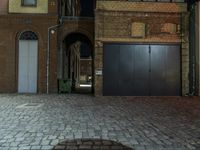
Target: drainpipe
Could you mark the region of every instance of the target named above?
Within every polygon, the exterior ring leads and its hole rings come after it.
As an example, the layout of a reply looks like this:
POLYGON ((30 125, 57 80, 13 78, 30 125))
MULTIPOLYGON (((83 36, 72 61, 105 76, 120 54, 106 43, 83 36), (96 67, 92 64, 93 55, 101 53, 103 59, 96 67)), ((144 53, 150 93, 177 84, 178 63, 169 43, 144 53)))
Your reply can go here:
POLYGON ((197 42, 196 44, 196 35, 195 31, 196 27, 195 25, 196 21, 195 11, 195 5, 197 4, 192 4, 194 5, 190 6, 190 20, 189 18, 190 22, 190 30, 189 28, 190 36, 189 38, 190 42, 190 62, 189 60, 190 64, 190 91, 189 95, 192 96, 196 95, 196 58, 195 53, 196 53, 195 51, 197 42))
POLYGON ((47 53, 47 58, 46 62, 47 60, 46 65, 46 93, 49 94, 49 72, 50 58, 50 39, 51 31, 54 29, 59 28, 57 27, 61 26, 61 22, 60 24, 55 25, 48 28, 48 38, 47 53))

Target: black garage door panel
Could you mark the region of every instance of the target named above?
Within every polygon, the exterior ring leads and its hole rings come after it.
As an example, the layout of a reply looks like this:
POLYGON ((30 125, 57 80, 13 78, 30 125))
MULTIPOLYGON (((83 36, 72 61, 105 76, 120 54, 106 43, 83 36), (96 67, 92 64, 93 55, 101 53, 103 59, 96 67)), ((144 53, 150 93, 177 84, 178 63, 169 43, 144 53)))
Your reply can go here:
POLYGON ((167 45, 169 46, 161 45, 152 45, 151 48, 151 71, 150 84, 151 90, 150 94, 154 96, 165 96, 165 95, 169 96, 180 95, 180 51, 179 53, 180 47, 178 46, 173 46, 167 45))
POLYGON ((167 94, 166 79, 166 63, 167 65, 166 56, 166 46, 157 46, 155 45, 150 47, 151 53, 150 63, 151 68, 150 77, 150 84, 151 90, 150 95, 158 96, 167 95, 169 94, 167 94))
POLYGON ((117 86, 119 87, 117 92, 121 95, 129 95, 134 91, 133 86, 134 83, 133 82, 133 50, 132 51, 133 47, 130 45, 120 45, 119 55, 120 54, 119 60, 119 64, 118 81, 119 85, 117 86))
POLYGON ((168 59, 166 69, 167 70, 166 74, 167 78, 166 76, 167 81, 166 84, 168 88, 168 90, 170 94, 167 95, 181 95, 180 88, 181 90, 180 84, 181 86, 180 77, 181 79, 180 72, 180 46, 169 46, 168 45, 166 54, 167 56, 167 61, 168 59))
POLYGON ((133 65, 134 71, 134 93, 133 91, 132 95, 137 96, 148 96, 149 94, 149 60, 149 46, 147 45, 135 45, 134 48, 134 58, 133 56, 134 63, 134 67, 133 65))
POLYGON ((111 44, 105 44, 104 47, 104 60, 103 93, 104 95, 123 96, 149 96, 147 95, 156 96, 161 96, 180 95, 180 47, 177 45, 133 45, 111 44))
POLYGON ((119 52, 119 45, 105 45, 104 47, 106 55, 104 55, 104 64, 108 64, 106 65, 106 69, 104 69, 104 73, 105 75, 102 82, 107 84, 104 84, 103 91, 104 95, 118 95, 118 88, 119 90, 118 84, 118 80, 119 58, 120 53, 119 52))

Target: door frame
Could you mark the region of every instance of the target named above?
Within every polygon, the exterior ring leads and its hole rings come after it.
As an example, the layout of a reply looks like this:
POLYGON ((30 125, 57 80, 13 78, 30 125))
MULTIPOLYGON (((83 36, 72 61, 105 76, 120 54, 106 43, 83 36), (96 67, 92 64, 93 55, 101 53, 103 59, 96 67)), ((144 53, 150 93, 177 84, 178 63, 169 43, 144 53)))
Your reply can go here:
POLYGON ((37 94, 39 90, 39 61, 40 63, 39 56, 40 56, 39 53, 39 36, 37 35, 40 35, 36 32, 32 30, 24 30, 20 32, 19 32, 16 37, 16 48, 15 61, 15 65, 16 63, 15 68, 15 90, 17 94, 18 92, 18 88, 19 80, 18 82, 19 76, 18 78, 19 72, 19 43, 21 35, 26 32, 29 31, 34 32, 38 39, 37 40, 37 52, 38 50, 37 55, 37 80, 36 93, 34 94, 37 94))

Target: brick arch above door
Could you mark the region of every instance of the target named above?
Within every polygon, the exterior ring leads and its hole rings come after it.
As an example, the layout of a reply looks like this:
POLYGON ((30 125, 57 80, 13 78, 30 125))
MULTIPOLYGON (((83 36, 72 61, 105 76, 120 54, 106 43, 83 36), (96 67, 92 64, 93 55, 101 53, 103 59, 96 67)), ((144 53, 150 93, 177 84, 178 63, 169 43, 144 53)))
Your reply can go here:
POLYGON ((61 38, 62 42, 68 35, 75 33, 78 33, 86 36, 90 41, 93 46, 94 44, 94 35, 93 37, 92 33, 89 32, 89 31, 81 29, 76 30, 76 29, 71 28, 71 29, 64 30, 64 32, 62 34, 61 38))

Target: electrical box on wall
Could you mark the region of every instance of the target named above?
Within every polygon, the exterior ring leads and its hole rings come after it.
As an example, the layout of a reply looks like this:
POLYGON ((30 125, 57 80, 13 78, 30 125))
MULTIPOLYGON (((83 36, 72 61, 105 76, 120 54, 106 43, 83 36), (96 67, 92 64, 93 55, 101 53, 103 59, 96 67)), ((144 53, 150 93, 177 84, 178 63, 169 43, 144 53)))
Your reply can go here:
POLYGON ((102 69, 96 69, 95 71, 95 75, 100 76, 102 75, 102 69))

